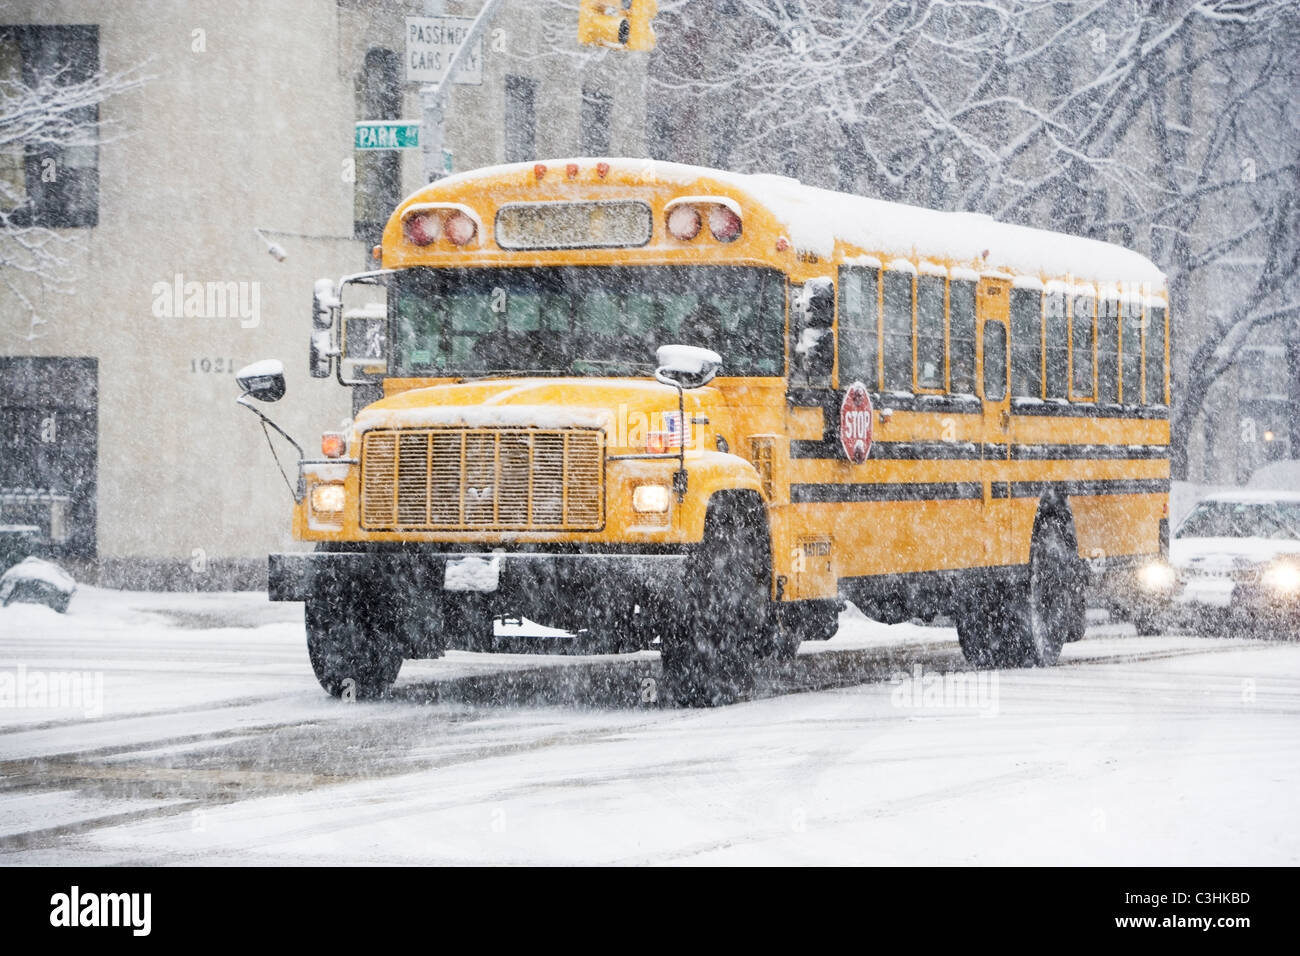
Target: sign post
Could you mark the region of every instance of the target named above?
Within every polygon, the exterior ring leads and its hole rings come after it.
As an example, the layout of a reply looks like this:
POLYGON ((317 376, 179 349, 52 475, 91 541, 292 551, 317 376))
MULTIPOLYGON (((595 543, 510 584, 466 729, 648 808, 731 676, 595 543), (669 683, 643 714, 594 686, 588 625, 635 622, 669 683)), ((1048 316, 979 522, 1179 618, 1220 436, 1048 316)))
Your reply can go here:
POLYGON ((482 31, 501 0, 486 0, 474 19, 444 16, 444 0, 425 0, 425 17, 407 17, 406 44, 407 81, 422 83, 423 167, 425 182, 432 182, 446 174, 443 140, 446 96, 451 82, 482 84, 482 31))

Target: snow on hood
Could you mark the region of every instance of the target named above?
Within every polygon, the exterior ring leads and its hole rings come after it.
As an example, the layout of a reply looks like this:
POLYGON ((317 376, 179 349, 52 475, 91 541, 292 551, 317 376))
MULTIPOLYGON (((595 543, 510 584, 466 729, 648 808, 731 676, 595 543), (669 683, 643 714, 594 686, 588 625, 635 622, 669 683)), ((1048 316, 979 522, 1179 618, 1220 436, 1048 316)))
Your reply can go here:
POLYGON ((1204 566, 1228 566, 1241 563, 1264 563, 1283 555, 1300 555, 1300 541, 1292 539, 1244 538, 1216 538, 1175 538, 1170 544, 1170 561, 1176 567, 1186 567, 1192 564, 1204 566))
MULTIPOLYGON (((671 183, 693 188, 708 179, 746 194, 769 210, 784 226, 794 247, 826 257, 833 256, 836 240, 890 256, 914 257, 918 252, 978 266, 982 271, 1007 270, 1024 275, 1070 276, 1082 280, 1149 284, 1154 292, 1164 287, 1165 275, 1146 257, 1117 245, 999 221, 980 213, 943 211, 852 195, 806 185, 792 178, 768 174, 744 174, 682 164, 633 158, 578 157, 544 161, 559 169, 570 163, 588 165, 606 161, 613 169, 631 172, 647 183, 671 183)), ((421 190, 462 185, 479 178, 531 174, 533 162, 482 168, 447 177, 421 190)))
MULTIPOLYGON (((614 428, 619 415, 641 410, 675 410, 677 403, 676 389, 651 380, 619 379, 539 378, 495 379, 411 389, 377 402, 358 414, 354 422, 357 433, 375 429, 430 427, 461 427, 614 428)), ((715 389, 700 389, 686 392, 687 409, 699 409, 701 395, 717 398, 715 389)))

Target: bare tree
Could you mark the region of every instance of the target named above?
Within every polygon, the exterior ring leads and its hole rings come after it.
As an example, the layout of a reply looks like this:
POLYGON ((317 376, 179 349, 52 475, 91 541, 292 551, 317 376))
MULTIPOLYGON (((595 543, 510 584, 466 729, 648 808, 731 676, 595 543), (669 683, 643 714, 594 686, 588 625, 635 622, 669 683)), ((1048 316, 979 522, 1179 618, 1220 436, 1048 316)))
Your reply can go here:
MULTIPOLYGON (((1213 382, 1233 363, 1220 347, 1270 323, 1290 319, 1297 284, 1294 192, 1300 163, 1294 107, 1295 63, 1300 50, 1300 12, 1290 0, 935 0, 851 3, 832 0, 716 0, 712 19, 690 4, 667 13, 653 97, 671 105, 681 149, 741 170, 783 168, 817 184, 942 208, 961 209, 1134 245, 1148 238, 1152 256, 1170 276, 1171 303, 1185 333, 1205 336, 1186 350, 1174 419, 1175 475, 1185 472, 1187 436, 1213 382), (1191 300, 1195 274, 1228 258, 1256 260, 1256 272, 1214 292, 1221 301, 1191 300)), ((1291 446, 1300 448, 1300 425, 1291 446)))
MULTIPOLYGON (((21 178, 28 159, 77 147, 96 148, 113 139, 117 131, 99 117, 97 107, 108 99, 141 87, 151 79, 137 68, 115 73, 98 72, 81 80, 70 80, 66 70, 60 69, 29 82, 19 75, 0 75, 0 158, 21 178)), ((0 278, 30 318, 24 337, 37 338, 41 319, 31 297, 36 290, 70 292, 72 257, 77 247, 77 234, 42 222, 33 212, 32 200, 16 179, 0 175, 0 278)))

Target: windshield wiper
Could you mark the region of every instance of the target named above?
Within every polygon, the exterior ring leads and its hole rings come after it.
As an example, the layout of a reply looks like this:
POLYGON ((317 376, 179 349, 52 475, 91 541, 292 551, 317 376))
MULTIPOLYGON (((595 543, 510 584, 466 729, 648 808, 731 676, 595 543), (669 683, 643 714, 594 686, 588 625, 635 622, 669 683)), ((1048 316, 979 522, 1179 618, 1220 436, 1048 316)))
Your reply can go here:
POLYGON ((557 369, 499 369, 480 372, 470 375, 459 376, 459 382, 471 382, 494 378, 504 378, 542 376, 559 376, 567 373, 557 369))

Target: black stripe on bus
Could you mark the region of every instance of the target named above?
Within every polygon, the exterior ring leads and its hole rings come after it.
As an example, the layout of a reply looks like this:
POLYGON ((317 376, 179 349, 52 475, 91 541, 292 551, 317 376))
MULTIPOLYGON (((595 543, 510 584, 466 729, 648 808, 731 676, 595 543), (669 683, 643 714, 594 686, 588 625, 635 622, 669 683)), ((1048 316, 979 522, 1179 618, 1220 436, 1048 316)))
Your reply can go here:
POLYGON ((1169 445, 1109 445, 1087 444, 1035 444, 1012 444, 1010 453, 1012 460, 1063 460, 1086 459, 1164 459, 1170 456, 1169 445))
POLYGON ((977 482, 949 482, 945 483, 838 483, 792 484, 790 488, 790 499, 792 503, 825 503, 954 500, 979 499, 983 497, 982 485, 977 482))
MULTIPOLYGON (((1170 457, 1169 446, 1155 445, 1040 444, 1012 444, 1009 457, 1013 460, 1075 460, 1120 459, 1137 460, 1164 459, 1170 457)), ((979 443, 934 441, 879 441, 872 444, 869 460, 901 461, 978 460, 984 457, 979 443)), ((818 440, 790 440, 790 459, 842 459, 843 451, 838 440, 833 438, 818 440)), ((989 445, 987 461, 1006 460, 1000 445, 989 445)))
MULTIPOLYGON (((978 482, 942 482, 920 483, 894 482, 864 482, 860 483, 803 483, 790 485, 790 499, 793 504, 960 500, 982 499, 982 484, 978 482)), ((991 497, 995 499, 1020 498, 1038 498, 1050 489, 1070 496, 1096 496, 1130 494, 1165 494, 1169 492, 1169 481, 1165 479, 1102 479, 1098 480, 1034 481, 1022 482, 995 481, 991 483, 991 497)))
MULTIPOLYGON (((877 441, 872 444, 868 460, 908 461, 915 460, 979 460, 981 456, 980 444, 968 442, 919 441, 877 441)), ((844 453, 838 438, 818 440, 790 440, 790 459, 843 459, 844 453)))
POLYGON ((1070 496, 1093 496, 1143 494, 1167 494, 1170 489, 1169 479, 1116 479, 1012 482, 994 481, 991 487, 991 496, 996 499, 1015 498, 1037 498, 1049 490, 1054 490, 1070 496))
POLYGON ((1168 406, 1160 405, 1150 405, 1140 406, 1101 404, 1082 402, 1069 403, 1061 402, 1034 402, 1030 404, 1018 404, 1013 398, 1009 412, 1018 417, 1060 417, 1159 420, 1167 420, 1169 416, 1168 406))

